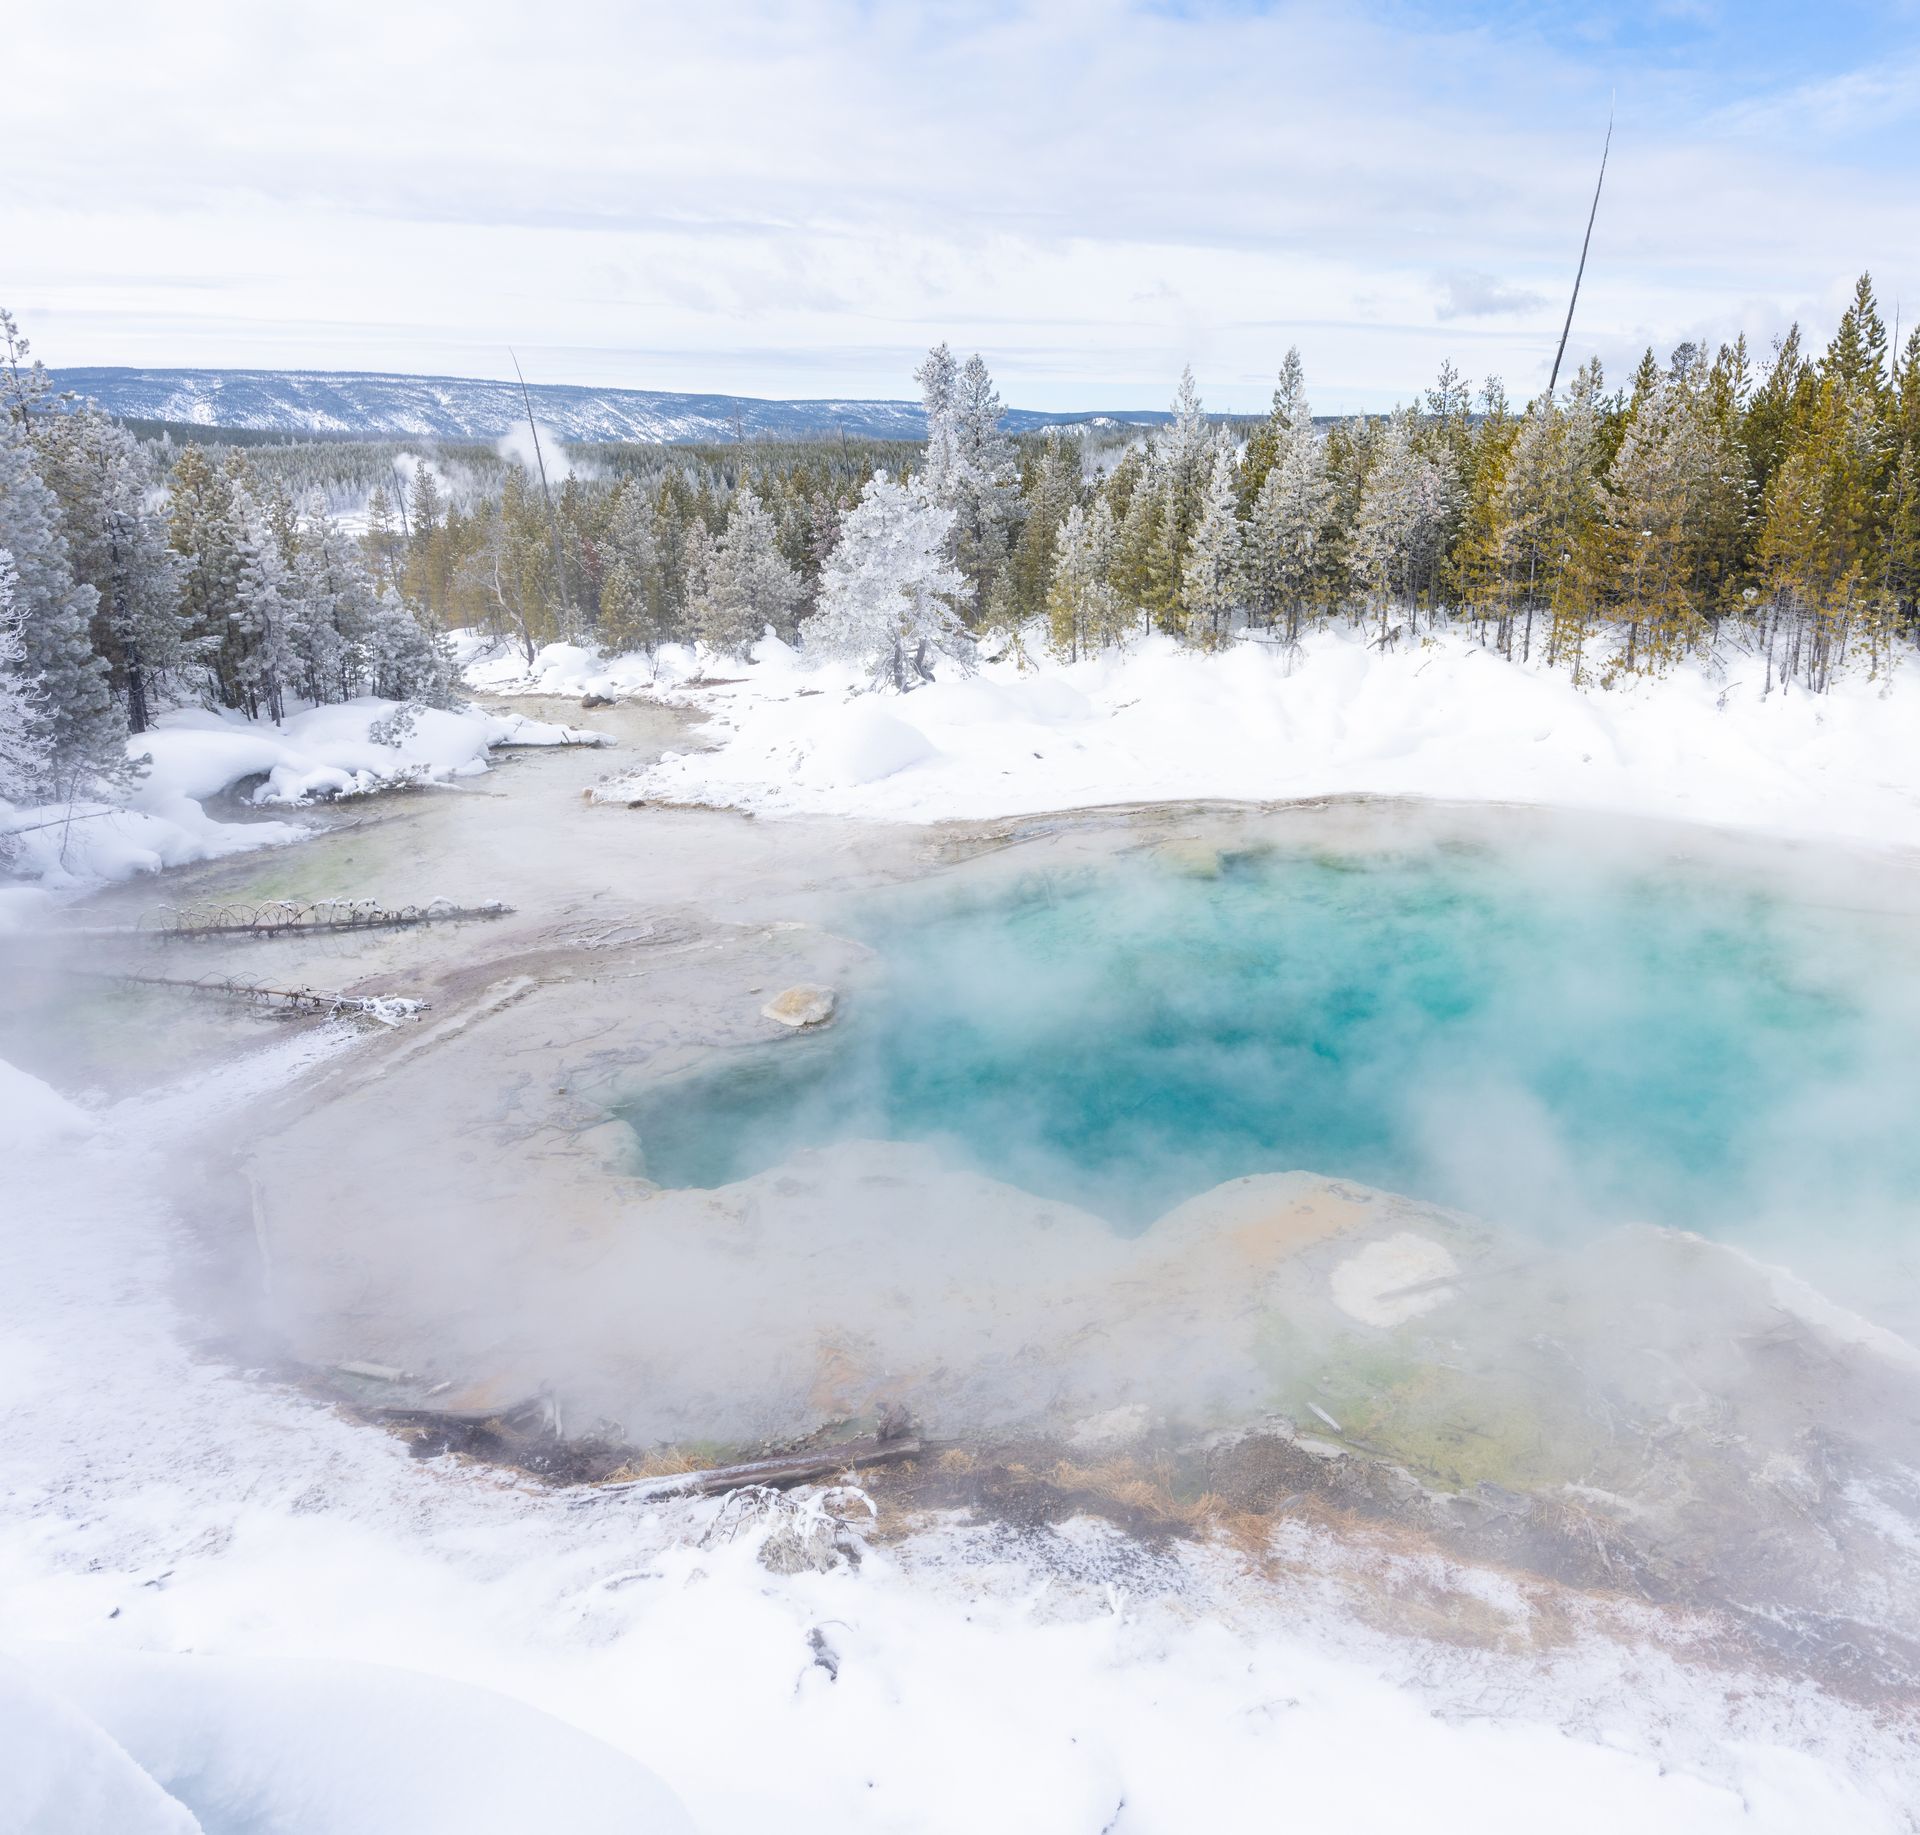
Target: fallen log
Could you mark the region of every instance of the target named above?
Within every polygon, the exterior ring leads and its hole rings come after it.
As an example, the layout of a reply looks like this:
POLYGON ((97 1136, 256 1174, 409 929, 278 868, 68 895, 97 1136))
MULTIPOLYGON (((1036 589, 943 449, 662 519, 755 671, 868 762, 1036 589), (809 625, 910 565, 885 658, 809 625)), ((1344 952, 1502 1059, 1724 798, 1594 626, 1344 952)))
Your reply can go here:
POLYGON ((754 1486, 778 1489, 837 1475, 855 1467, 894 1463, 921 1455, 926 1446, 918 1432, 886 1437, 877 1436, 773 1456, 729 1466, 596 1485, 575 1500, 581 1504, 615 1493, 635 1495, 648 1502, 700 1496, 713 1496, 754 1486))
POLYGON ((493 919, 509 915, 514 908, 498 900, 460 906, 444 899, 422 905, 383 907, 371 900, 328 899, 306 904, 276 900, 257 906, 234 905, 197 908, 164 908, 133 926, 62 928, 60 936, 95 938, 191 939, 245 936, 263 938, 413 927, 441 922, 493 919))
POLYGON ((280 1006, 289 1011, 331 1016, 366 1015, 393 1026, 428 1009, 427 1001, 395 996, 353 996, 333 991, 308 988, 291 989, 244 982, 230 977, 175 978, 120 972, 66 968, 60 971, 68 976, 234 998, 280 1006))

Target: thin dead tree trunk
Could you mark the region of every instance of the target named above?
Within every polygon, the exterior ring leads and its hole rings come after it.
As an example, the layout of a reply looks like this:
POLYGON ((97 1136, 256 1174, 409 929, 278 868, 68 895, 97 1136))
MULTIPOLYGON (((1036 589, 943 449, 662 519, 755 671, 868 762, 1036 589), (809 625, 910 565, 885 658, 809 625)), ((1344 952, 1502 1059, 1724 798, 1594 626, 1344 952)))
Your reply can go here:
POLYGON ((546 508, 562 611, 566 616, 568 635, 572 636, 571 598, 558 522, 528 388, 515 353, 510 350, 522 391, 546 508))
POLYGON ((1600 168, 1568 309, 1550 375, 1549 398, 1553 395, 1571 327, 1603 185, 1613 126, 1613 108, 1610 101, 1609 117, 1600 168))

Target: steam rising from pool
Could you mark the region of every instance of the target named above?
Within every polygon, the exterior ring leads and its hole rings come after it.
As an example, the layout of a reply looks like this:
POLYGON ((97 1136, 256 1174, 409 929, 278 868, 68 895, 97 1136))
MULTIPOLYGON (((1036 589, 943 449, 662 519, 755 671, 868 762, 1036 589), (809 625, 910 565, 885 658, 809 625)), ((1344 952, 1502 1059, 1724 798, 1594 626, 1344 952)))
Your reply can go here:
POLYGON ((936 1141, 963 1164, 1137 1228, 1197 1190, 1248 1173, 1304 1168, 1451 1204, 1501 1222, 1560 1232, 1638 1219, 1720 1234, 1885 1235, 1914 1221, 1920 1185, 1920 955, 1911 918, 1800 902, 1713 871, 1440 849, 1384 856, 1262 851, 1170 863, 1148 859, 964 899, 922 892, 852 914, 848 926, 877 948, 883 969, 832 1034, 791 1041, 645 1091, 628 1108, 649 1176, 667 1185, 715 1186, 768 1168, 799 1148, 855 1137, 936 1141))

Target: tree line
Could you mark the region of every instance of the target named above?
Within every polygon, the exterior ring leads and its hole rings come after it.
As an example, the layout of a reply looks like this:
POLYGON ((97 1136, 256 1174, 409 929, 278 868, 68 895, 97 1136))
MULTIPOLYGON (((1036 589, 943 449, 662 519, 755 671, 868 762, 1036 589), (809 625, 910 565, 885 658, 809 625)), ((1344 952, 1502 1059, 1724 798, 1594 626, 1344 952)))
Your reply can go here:
POLYGON ((1813 352, 1796 326, 1758 364, 1743 336, 1713 352, 1685 342, 1663 362, 1648 350, 1624 385, 1610 390, 1596 360, 1559 391, 1516 408, 1497 378, 1473 388, 1449 365, 1419 400, 1392 413, 1316 424, 1298 351, 1287 353, 1268 416, 1249 424, 1207 417, 1188 373, 1166 425, 1146 435, 1080 429, 1009 438, 987 366, 938 347, 918 372, 929 425, 925 446, 870 445, 853 456, 826 442, 662 455, 596 482, 569 479, 549 508, 525 471, 505 466, 500 490, 457 512, 440 507, 429 476, 373 539, 436 617, 493 630, 532 654, 554 638, 645 650, 677 641, 739 656, 764 632, 857 650, 849 593, 863 602, 877 677, 911 684, 902 656, 964 655, 966 637, 997 629, 1075 660, 1151 628, 1205 648, 1248 637, 1289 645, 1336 621, 1389 646, 1442 626, 1601 686, 1736 652, 1761 660, 1765 692, 1791 684, 1821 692, 1849 667, 1881 678, 1920 631, 1920 329, 1894 354, 1868 277, 1862 277, 1831 341, 1813 352), (851 526, 867 546, 864 574, 829 565, 851 526))
POLYGON ((1091 490, 1043 467, 1029 501, 1051 530, 1046 608, 1051 645, 1067 658, 1099 649, 1144 622, 1209 647, 1246 631, 1293 643, 1313 624, 1344 619, 1388 645, 1434 625, 1464 627, 1507 657, 1545 662, 1601 686, 1735 648, 1764 660, 1764 692, 1791 683, 1822 691, 1849 665, 1882 677, 1920 628, 1920 329, 1894 356, 1868 278, 1863 276, 1830 344, 1811 355, 1795 326, 1758 369, 1743 337, 1712 353, 1686 342, 1663 364, 1648 350, 1625 388, 1609 393, 1597 360, 1580 369, 1569 389, 1515 408, 1496 378, 1474 394, 1450 366, 1416 406, 1315 429, 1297 352, 1288 352, 1268 419, 1242 440, 1206 427, 1188 376, 1169 429, 1133 450, 1091 490))
POLYGON ((916 373, 928 418, 925 443, 825 440, 691 447, 549 447, 541 470, 470 443, 401 461, 381 442, 227 445, 143 440, 83 402, 56 401, 10 317, 0 314, 0 795, 65 795, 127 778, 126 743, 168 705, 189 701, 279 719, 292 705, 369 694, 435 702, 454 693, 442 632, 477 626, 534 655, 555 639, 647 652, 677 642, 740 658, 766 633, 865 663, 877 683, 910 689, 944 656, 968 662, 985 632, 1074 661, 1153 629, 1206 649, 1245 639, 1297 646, 1312 628, 1343 622, 1385 648, 1441 626, 1598 686, 1736 652, 1764 661, 1764 687, 1827 688, 1848 669, 1881 679, 1920 632, 1920 328, 1896 352, 1864 275, 1825 349, 1810 350, 1796 326, 1757 364, 1744 341, 1644 355, 1625 385, 1609 391, 1597 360, 1561 391, 1515 407, 1496 378, 1474 389, 1449 365, 1419 400, 1391 413, 1316 424, 1298 351, 1286 354, 1268 416, 1252 422, 1207 417, 1188 372, 1164 427, 1009 437, 987 365, 937 346, 916 373), (333 512, 364 503, 364 527, 349 535, 333 512))

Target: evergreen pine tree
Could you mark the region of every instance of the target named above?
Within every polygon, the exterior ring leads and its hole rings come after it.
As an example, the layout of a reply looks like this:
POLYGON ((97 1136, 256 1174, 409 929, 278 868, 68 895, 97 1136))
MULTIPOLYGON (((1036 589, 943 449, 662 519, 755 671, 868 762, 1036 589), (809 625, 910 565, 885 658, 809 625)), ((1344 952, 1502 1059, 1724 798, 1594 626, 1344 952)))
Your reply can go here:
POLYGON ((192 652, 185 640, 181 599, 182 562, 168 544, 165 522, 149 504, 152 481, 148 460, 133 436, 91 406, 57 418, 40 445, 40 457, 62 508, 62 522, 76 579, 96 591, 93 646, 108 666, 110 687, 130 732, 144 732, 178 688, 192 652))
POLYGON ((1082 454, 1079 441, 1052 429, 1047 435, 1037 466, 1011 563, 1011 584, 1014 622, 1023 622, 1045 611, 1062 523, 1079 498, 1082 454))
POLYGON ((1310 429, 1311 419, 1306 397, 1304 367, 1297 345, 1289 348, 1280 370, 1267 419, 1248 438, 1239 469, 1242 515, 1250 520, 1270 470, 1282 462, 1285 451, 1303 427, 1310 429))
POLYGON ((207 674, 211 704, 236 708, 243 704, 240 639, 237 626, 243 536, 235 489, 244 476, 243 461, 215 467, 204 447, 188 445, 174 463, 169 482, 169 529, 172 548, 182 557, 181 610, 185 641, 207 674))
POLYGON ((251 717, 265 716, 277 724, 285 718, 288 687, 299 667, 291 631, 300 609, 270 500, 263 502, 242 486, 235 497, 239 536, 236 594, 230 620, 239 703, 251 717))
POLYGON ((744 659, 770 626, 780 635, 790 635, 792 614, 802 594, 799 580, 781 552, 773 519, 752 488, 743 485, 735 496, 724 531, 700 559, 698 588, 690 587, 690 607, 695 633, 704 644, 719 653, 744 659))
POLYGON ((56 497, 40 473, 29 416, 23 413, 0 420, 0 546, 12 555, 26 679, 33 684, 39 727, 35 750, 43 774, 39 789, 68 798, 89 793, 97 783, 125 782, 130 773, 125 747, 126 725, 114 704, 106 663, 93 651, 90 628, 99 601, 93 587, 75 581, 56 497))
POLYGON ((1216 648, 1230 633, 1234 615, 1243 603, 1243 560, 1235 472, 1231 453, 1223 448, 1215 452, 1200 515, 1187 551, 1182 578, 1182 601, 1187 615, 1189 640, 1216 648))
POLYGON ((618 487, 608 532, 608 556, 602 591, 602 632, 614 646, 638 647, 651 654, 663 643, 681 641, 685 635, 673 615, 672 602, 663 577, 664 556, 658 516, 650 493, 638 480, 628 479, 618 487))
POLYGON ((1302 618, 1324 575, 1324 534, 1330 496, 1325 447, 1312 424, 1297 350, 1290 350, 1269 423, 1272 446, 1271 463, 1253 501, 1245 548, 1248 596, 1257 615, 1269 625, 1284 613, 1288 642, 1298 642, 1302 618))
POLYGON ((1075 661, 1120 639, 1128 622, 1126 610, 1109 577, 1116 545, 1116 527, 1109 504, 1097 498, 1090 508, 1074 502, 1068 509, 1059 528, 1046 602, 1050 647, 1062 660, 1075 661))
POLYGON ((27 665, 18 577, 10 551, 0 548, 0 800, 15 801, 31 794, 47 775, 40 749, 42 734, 39 698, 27 665))
POLYGON ((1390 417, 1364 480, 1349 539, 1347 562, 1354 584, 1379 620, 1379 641, 1392 641, 1394 611, 1415 611, 1420 595, 1437 584, 1445 532, 1452 518, 1459 490, 1446 451, 1426 455, 1420 450, 1414 413, 1403 407, 1390 417))
POLYGON ((935 656, 944 655, 967 666, 973 645, 953 610, 952 601, 966 592, 967 582, 946 556, 953 512, 932 503, 921 490, 890 481, 884 472, 875 474, 843 524, 840 538, 827 562, 818 608, 802 631, 806 647, 823 655, 848 657, 869 668, 874 683, 904 693, 920 681, 931 680, 935 656))
POLYGON ((953 486, 953 475, 958 462, 957 423, 958 368, 948 345, 944 342, 932 349, 914 374, 921 387, 926 429, 926 449, 918 480, 923 493, 931 502, 947 503, 953 486))

